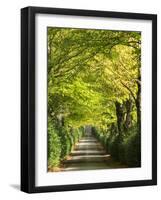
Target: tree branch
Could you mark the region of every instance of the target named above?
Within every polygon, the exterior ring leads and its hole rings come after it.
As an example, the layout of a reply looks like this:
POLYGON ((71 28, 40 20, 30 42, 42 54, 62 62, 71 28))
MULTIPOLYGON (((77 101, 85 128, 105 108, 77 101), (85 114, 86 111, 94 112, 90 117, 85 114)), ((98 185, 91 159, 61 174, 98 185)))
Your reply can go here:
POLYGON ((120 80, 121 84, 129 91, 132 96, 134 100, 135 102, 136 100, 136 99, 131 89, 124 83, 120 80))

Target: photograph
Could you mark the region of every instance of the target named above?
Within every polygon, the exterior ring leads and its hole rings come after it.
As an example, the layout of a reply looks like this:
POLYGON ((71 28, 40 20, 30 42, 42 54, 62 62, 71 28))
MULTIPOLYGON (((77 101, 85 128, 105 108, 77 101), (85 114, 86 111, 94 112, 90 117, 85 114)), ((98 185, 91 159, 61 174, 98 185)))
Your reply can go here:
POLYGON ((86 170, 118 169, 121 168, 137 168, 141 167, 141 78, 141 49, 142 39, 141 32, 137 31, 112 30, 59 27, 47 27, 47 96, 47 153, 48 172, 62 172, 86 170))
POLYGON ((91 10, 36 7, 26 7, 21 10, 21 106, 21 190, 29 193, 95 189, 152 185, 157 185, 157 15, 153 14, 91 10))

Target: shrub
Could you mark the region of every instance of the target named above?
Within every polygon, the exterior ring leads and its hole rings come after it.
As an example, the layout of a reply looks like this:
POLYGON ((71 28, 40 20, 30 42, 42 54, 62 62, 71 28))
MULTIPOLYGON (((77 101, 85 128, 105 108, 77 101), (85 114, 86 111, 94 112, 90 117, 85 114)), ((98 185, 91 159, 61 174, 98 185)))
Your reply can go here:
POLYGON ((61 142, 61 160, 65 158, 70 152, 72 147, 72 143, 68 132, 66 132, 68 131, 64 129, 66 128, 61 128, 59 134, 61 142))
POLYGON ((114 138, 114 139, 110 141, 108 145, 109 145, 109 150, 114 159, 115 159, 130 167, 138 167, 140 166, 141 158, 141 154, 140 139, 139 135, 136 131, 136 129, 132 129, 131 131, 130 129, 128 135, 124 136, 125 137, 121 139, 120 140, 118 136, 114 138))
POLYGON ((70 131, 70 134, 69 134, 72 145, 72 146, 79 141, 84 134, 84 129, 82 126, 81 128, 73 129, 74 130, 70 131))
POLYGON ((61 150, 61 141, 57 131, 54 128, 51 124, 52 123, 48 123, 48 166, 55 167, 59 166, 60 162, 61 150))
POLYGON ((65 159, 67 155, 69 155, 75 143, 79 141, 79 139, 83 136, 84 132, 84 128, 74 129, 71 131, 68 129, 64 127, 58 127, 56 128, 54 127, 51 119, 48 119, 48 166, 52 168, 52 167, 56 167, 60 166, 60 162, 64 159, 65 159))
POLYGON ((141 163, 141 151, 140 138, 139 134, 136 134, 129 136, 130 137, 126 140, 125 145, 125 156, 126 164, 131 167, 140 167, 141 163))
POLYGON ((61 127, 59 131, 59 135, 61 144, 61 152, 60 159, 63 160, 68 155, 69 155, 72 149, 72 148, 76 142, 78 142, 82 135, 83 131, 80 129, 74 129, 71 131, 68 129, 64 127, 61 127))
POLYGON ((121 142, 121 140, 119 136, 117 135, 118 136, 114 136, 109 139, 107 145, 108 143, 108 151, 115 160, 119 160, 119 153, 121 142))
POLYGON ((100 133, 96 128, 92 128, 92 131, 93 133, 103 145, 108 153, 117 161, 119 161, 124 164, 125 164, 130 167, 139 167, 141 162, 141 153, 140 138, 139 134, 137 130, 137 126, 135 125, 129 129, 124 135, 120 136, 118 134, 116 130, 115 129, 115 133, 112 129, 111 132, 106 134, 100 133))
POLYGON ((85 133, 85 131, 84 127, 82 127, 78 128, 79 141, 84 135, 85 133))
POLYGON ((79 140, 79 133, 78 129, 74 129, 73 133, 74 143, 74 144, 78 142, 79 140))

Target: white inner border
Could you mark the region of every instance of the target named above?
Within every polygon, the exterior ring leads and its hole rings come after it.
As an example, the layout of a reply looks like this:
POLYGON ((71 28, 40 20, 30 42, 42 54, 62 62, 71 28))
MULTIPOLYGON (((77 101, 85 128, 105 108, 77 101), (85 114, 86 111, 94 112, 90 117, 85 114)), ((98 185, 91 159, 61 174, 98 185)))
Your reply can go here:
POLYGON ((152 38, 152 24, 151 20, 141 20, 121 19, 109 18, 87 17, 57 15, 41 14, 37 14, 36 17, 36 89, 36 145, 35 153, 36 163, 36 178, 35 182, 37 186, 64 185, 69 184, 92 183, 105 182, 126 181, 135 180, 146 180, 152 178, 152 107, 152 38), (142 66, 141 71, 142 86, 141 105, 142 114, 141 118, 142 128, 141 133, 142 141, 141 139, 142 168, 116 169, 95 170, 87 171, 59 172, 56 173, 52 172, 47 172, 47 27, 53 27, 67 27, 80 28, 97 29, 118 30, 141 31, 142 35, 142 58, 141 62, 142 66))

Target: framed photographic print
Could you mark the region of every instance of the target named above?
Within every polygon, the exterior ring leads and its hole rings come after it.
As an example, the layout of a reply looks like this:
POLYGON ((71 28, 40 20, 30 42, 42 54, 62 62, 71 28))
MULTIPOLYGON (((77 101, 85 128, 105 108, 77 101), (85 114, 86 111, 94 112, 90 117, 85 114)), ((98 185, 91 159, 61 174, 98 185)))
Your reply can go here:
POLYGON ((153 14, 143 14, 101 11, 35 7, 29 7, 21 9, 21 190, 29 193, 42 192, 93 189, 153 185, 157 185, 157 16, 153 14))

